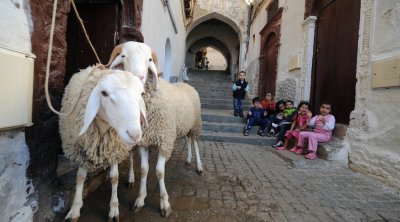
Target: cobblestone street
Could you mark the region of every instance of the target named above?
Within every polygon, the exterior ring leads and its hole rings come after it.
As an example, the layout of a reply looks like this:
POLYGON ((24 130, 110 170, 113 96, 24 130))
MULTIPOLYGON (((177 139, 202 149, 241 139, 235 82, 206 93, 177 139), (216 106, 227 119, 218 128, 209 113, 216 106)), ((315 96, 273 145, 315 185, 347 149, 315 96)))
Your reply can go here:
MULTIPOLYGON (((195 160, 190 167, 185 165, 185 161, 187 152, 182 141, 178 141, 171 158, 166 164, 166 184, 170 197, 173 213, 163 221, 342 221, 400 221, 400 196, 398 192, 371 178, 330 162, 321 168, 305 169, 297 169, 287 162, 279 157, 271 147, 266 147, 238 144, 202 141, 200 145, 205 172, 203 176, 199 176, 195 171, 195 160)), ((130 209, 138 193, 140 173, 137 154, 135 160, 135 186, 133 191, 127 189, 125 185, 127 178, 127 167, 121 167, 119 193, 121 221, 158 221, 162 219, 159 213, 159 197, 158 182, 155 175, 156 152, 152 151, 150 155, 150 169, 148 181, 148 195, 144 208, 134 215, 130 213, 130 209)), ((103 221, 107 218, 110 196, 110 185, 106 183, 84 200, 80 221, 103 221)))

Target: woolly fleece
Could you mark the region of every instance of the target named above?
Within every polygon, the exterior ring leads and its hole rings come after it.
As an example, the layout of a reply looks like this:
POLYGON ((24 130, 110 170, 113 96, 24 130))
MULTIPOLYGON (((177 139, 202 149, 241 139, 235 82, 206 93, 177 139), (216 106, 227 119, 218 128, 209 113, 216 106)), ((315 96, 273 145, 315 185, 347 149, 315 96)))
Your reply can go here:
POLYGON ((187 136, 194 140, 198 141, 201 133, 201 108, 199 96, 196 90, 191 86, 185 83, 176 83, 172 84, 159 77, 158 79, 158 88, 154 89, 150 79, 146 83, 146 91, 143 96, 146 106, 146 110, 148 125, 146 126, 142 126, 143 133, 141 143, 141 145, 148 146, 156 146, 159 150, 160 154, 168 160, 171 154, 176 139, 187 136))
POLYGON ((90 172, 100 168, 105 168, 114 163, 119 163, 128 158, 130 146, 126 145, 120 138, 116 131, 111 127, 104 135, 100 135, 94 120, 85 133, 81 136, 78 135, 82 126, 87 103, 91 92, 101 78, 106 75, 110 74, 113 70, 105 69, 107 70, 97 69, 93 70, 94 67, 88 67, 73 76, 66 88, 62 101, 61 113, 65 113, 70 111, 77 98, 80 97, 75 109, 70 116, 60 116, 59 128, 62 141, 63 150, 66 157, 72 161, 77 162, 80 166, 84 167, 90 172), (82 95, 79 94, 83 86, 82 95))

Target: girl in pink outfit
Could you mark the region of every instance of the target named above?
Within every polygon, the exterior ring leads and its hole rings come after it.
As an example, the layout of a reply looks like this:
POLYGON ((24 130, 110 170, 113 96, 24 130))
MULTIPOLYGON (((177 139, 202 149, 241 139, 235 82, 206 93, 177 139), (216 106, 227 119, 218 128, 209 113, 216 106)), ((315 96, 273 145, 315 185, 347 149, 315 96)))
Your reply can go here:
POLYGON ((322 103, 320 109, 320 114, 313 117, 308 123, 308 125, 313 127, 313 132, 309 132, 303 131, 299 133, 297 149, 294 153, 301 155, 304 149, 304 140, 308 138, 308 149, 310 152, 304 157, 312 160, 317 158, 316 152, 317 150, 318 142, 327 142, 331 140, 332 136, 332 131, 335 126, 335 117, 330 114, 331 110, 331 104, 326 103, 322 103))
MULTIPOLYGON (((312 114, 310 111, 310 104, 307 102, 303 101, 299 103, 298 108, 298 112, 295 117, 290 129, 284 134, 285 138, 284 145, 282 146, 277 147, 276 150, 286 150, 291 139, 297 139, 300 132, 306 129, 308 121, 311 119, 312 114)), ((293 152, 297 150, 296 146, 289 151, 293 152)))

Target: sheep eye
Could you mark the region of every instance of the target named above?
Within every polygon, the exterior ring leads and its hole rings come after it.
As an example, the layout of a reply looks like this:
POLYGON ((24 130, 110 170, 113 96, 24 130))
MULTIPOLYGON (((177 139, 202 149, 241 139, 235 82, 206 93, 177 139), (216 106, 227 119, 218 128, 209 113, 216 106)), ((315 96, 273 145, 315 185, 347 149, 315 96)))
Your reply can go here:
POLYGON ((144 93, 143 91, 141 95, 142 95, 143 97, 144 93))
POLYGON ((121 55, 122 58, 126 57, 124 56, 126 55, 121 55))
POLYGON ((153 61, 152 57, 151 59, 150 57, 149 62, 153 61))
POLYGON ((103 91, 101 92, 103 96, 107 97, 108 95, 109 94, 105 91, 103 91))

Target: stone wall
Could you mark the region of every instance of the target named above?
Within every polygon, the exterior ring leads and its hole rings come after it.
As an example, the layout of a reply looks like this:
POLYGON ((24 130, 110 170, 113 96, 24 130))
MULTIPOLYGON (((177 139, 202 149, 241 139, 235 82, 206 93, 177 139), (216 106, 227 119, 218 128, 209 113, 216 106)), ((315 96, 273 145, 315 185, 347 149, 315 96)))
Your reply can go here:
MULTIPOLYGON (((55 178, 57 165, 57 156, 61 145, 58 132, 58 116, 50 111, 46 102, 44 84, 45 86, 45 74, 48 45, 50 28, 53 5, 53 1, 30 1, 32 13, 32 19, 34 26, 32 36, 32 52, 36 55, 34 75, 33 112, 32 118, 34 125, 26 129, 26 138, 30 150, 31 160, 30 168, 32 173, 45 178, 55 178)), ((57 8, 57 18, 55 26, 52 60, 50 68, 49 91, 53 105, 59 111, 63 91, 64 89, 63 81, 65 73, 66 59, 66 36, 67 18, 70 7, 68 1, 59 1, 57 8)))
POLYGON ((397 40, 400 35, 400 2, 393 0, 382 1, 366 0, 361 0, 360 33, 358 51, 356 97, 355 110, 351 114, 347 137, 350 145, 350 162, 349 166, 354 169, 371 175, 387 183, 400 188, 400 152, 399 148, 400 140, 400 131, 397 129, 400 124, 398 104, 400 100, 400 87, 384 88, 371 88, 373 72, 372 71, 373 64, 378 61, 400 56, 400 42, 397 40))

